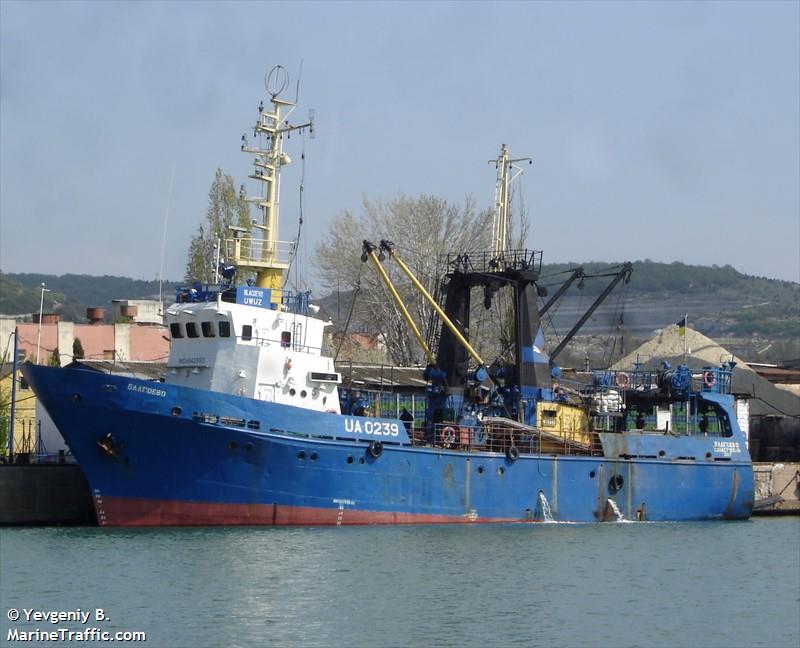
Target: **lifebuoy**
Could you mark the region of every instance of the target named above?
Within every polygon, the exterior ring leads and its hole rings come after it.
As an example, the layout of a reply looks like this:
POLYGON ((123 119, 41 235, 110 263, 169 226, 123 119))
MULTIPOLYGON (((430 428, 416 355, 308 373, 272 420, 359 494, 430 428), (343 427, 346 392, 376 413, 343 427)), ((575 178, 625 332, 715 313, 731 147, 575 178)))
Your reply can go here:
POLYGON ((448 426, 443 429, 442 434, 442 439, 444 447, 448 448, 452 447, 456 437, 454 427, 448 426))
POLYGON ((518 448, 515 446, 511 446, 507 448, 506 453, 505 453, 508 460, 512 462, 516 461, 519 457, 520 454, 518 448))
POLYGON ((379 441, 371 441, 368 447, 368 451, 370 455, 374 458, 380 457, 383 451, 383 444, 379 441))
POLYGON ((615 383, 618 387, 623 388, 627 388, 630 383, 629 377, 625 372, 621 372, 616 375, 615 383))
POLYGON ((703 382, 705 386, 709 388, 713 387, 716 383, 716 376, 714 372, 707 369, 703 374, 703 382))

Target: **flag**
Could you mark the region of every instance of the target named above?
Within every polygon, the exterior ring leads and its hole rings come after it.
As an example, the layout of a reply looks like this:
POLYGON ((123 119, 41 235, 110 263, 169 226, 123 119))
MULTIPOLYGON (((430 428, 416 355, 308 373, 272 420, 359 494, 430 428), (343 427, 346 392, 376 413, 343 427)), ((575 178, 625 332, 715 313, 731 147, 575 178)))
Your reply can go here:
POLYGON ((681 320, 676 323, 679 328, 679 335, 684 338, 686 331, 686 324, 687 316, 684 316, 681 320))

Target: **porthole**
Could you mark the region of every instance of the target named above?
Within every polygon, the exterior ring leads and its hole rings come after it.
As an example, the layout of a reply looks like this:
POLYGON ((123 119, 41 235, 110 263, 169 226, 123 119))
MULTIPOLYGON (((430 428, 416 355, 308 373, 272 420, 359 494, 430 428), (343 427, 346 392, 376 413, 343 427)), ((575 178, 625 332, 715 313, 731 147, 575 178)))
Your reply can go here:
POLYGON ((483 466, 478 466, 477 468, 477 472, 480 474, 481 474, 485 471, 484 470, 483 466))
POLYGON ((289 391, 290 396, 295 396, 296 394, 296 390, 293 388, 292 387, 289 391))
POLYGON ((310 458, 312 461, 316 461, 318 457, 318 455, 315 451, 310 454, 310 458))
POLYGON ((353 456, 352 455, 348 455, 346 461, 348 464, 352 464, 354 460, 353 456))
POLYGON ((252 451, 254 446, 253 445, 251 442, 249 442, 244 445, 245 450, 249 452, 252 451))
POLYGON ((613 495, 621 490, 624 484, 624 478, 618 474, 613 476, 609 479, 608 488, 608 492, 613 495))
POLYGON ((306 457, 306 453, 303 451, 299 451, 297 455, 298 459, 304 460, 306 457))
POLYGON ((662 449, 663 450, 659 450, 658 455, 658 456, 663 458, 665 456, 666 452, 662 449))
POLYGON ((505 472, 505 468, 503 466, 499 466, 497 470, 497 474, 500 476, 503 476, 505 472))
POLYGON ((360 456, 359 461, 360 464, 364 464, 365 462, 365 458, 360 456))
POLYGON ((306 398, 307 394, 306 390, 302 390, 300 393, 301 398, 306 398))
POLYGON ((589 477, 593 479, 594 477, 595 479, 596 474, 594 470, 593 470, 589 472, 589 477))
POLYGON ((233 450, 237 449, 238 445, 237 442, 233 441, 232 440, 229 444, 229 448, 232 450, 233 450))
POLYGON ((77 393, 75 393, 74 395, 73 393, 72 399, 74 403, 78 403, 81 402, 82 398, 81 394, 77 393))
POLYGON ((176 417, 181 415, 182 414, 182 410, 181 408, 176 406, 171 409, 171 415, 176 417))

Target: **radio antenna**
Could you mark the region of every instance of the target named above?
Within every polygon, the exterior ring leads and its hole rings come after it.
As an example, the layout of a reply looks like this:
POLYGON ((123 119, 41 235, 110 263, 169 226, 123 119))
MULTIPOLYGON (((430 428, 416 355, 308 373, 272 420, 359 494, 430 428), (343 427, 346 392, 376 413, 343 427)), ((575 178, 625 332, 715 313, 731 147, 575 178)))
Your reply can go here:
POLYGON ((163 269, 165 254, 166 239, 168 222, 172 198, 175 169, 174 163, 171 170, 167 204, 163 228, 160 265, 159 272, 159 315, 163 317, 163 300, 162 296, 163 274, 163 269))
POLYGON ((299 104, 299 93, 301 80, 302 78, 303 61, 301 58, 296 85, 296 89, 295 104, 299 104))

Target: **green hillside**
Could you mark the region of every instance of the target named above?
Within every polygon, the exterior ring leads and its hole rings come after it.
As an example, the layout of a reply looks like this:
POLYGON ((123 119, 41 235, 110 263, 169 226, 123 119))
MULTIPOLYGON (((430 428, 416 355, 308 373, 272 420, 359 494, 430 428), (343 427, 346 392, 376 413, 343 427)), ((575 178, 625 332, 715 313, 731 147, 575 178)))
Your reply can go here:
MULTIPOLYGON (((797 306, 800 295, 800 283, 747 275, 740 273, 730 266, 706 266, 688 265, 678 262, 667 264, 645 260, 633 262, 634 270, 628 290, 630 294, 645 295, 650 298, 670 298, 676 294, 699 297, 712 297, 719 301, 740 301, 747 302, 753 299, 797 306)), ((558 285, 561 277, 565 278, 571 269, 582 266, 588 275, 606 272, 621 263, 599 262, 542 264, 542 284, 558 285)), ((604 285, 600 282, 588 282, 584 290, 587 295, 599 295, 604 285)))
MULTIPOLYGON (((34 313, 38 313, 41 294, 40 287, 43 281, 49 291, 44 294, 44 312, 57 312, 63 319, 78 322, 84 322, 86 307, 102 306, 106 308, 112 299, 157 299, 159 292, 158 281, 137 280, 125 277, 65 274, 60 276, 28 273, 20 274, 1 273, 0 278, 0 315, 11 316, 29 316, 34 313)), ((164 282, 162 289, 167 301, 173 297, 177 282, 164 282)))
MULTIPOLYGON (((757 359, 769 361, 772 355, 786 359, 800 357, 800 283, 743 275, 730 266, 719 267, 693 266, 675 262, 668 264, 646 260, 635 262, 630 284, 619 286, 608 302, 616 303, 621 292, 626 324, 633 338, 640 339, 648 337, 654 329, 672 323, 688 312, 691 326, 714 339, 724 340, 738 349, 755 351, 769 346, 771 351, 757 359)), ((0 274, 0 315, 24 317, 38 312, 41 282, 45 282, 51 291, 45 294, 45 312, 58 312, 65 320, 85 322, 85 308, 91 306, 107 306, 112 299, 156 299, 160 290, 157 282, 112 276, 20 274, 0 274)), ((563 283, 572 268, 582 265, 587 274, 603 274, 614 268, 614 262, 543 264, 540 283, 549 288, 551 294, 563 283)), ((564 299, 578 311, 586 308, 611 280, 608 276, 584 280, 581 290, 574 284, 564 299)), ((608 330, 618 319, 610 305, 589 322, 583 335, 596 335, 600 329, 608 330)), ((347 312, 336 295, 326 296, 316 295, 315 299, 334 320, 338 311, 347 312)), ((555 317, 561 334, 569 328, 569 318, 555 307, 549 317, 555 317)), ((164 282, 163 289, 165 300, 170 301, 178 282, 164 282)))
MULTIPOLYGON (((800 343, 800 283, 751 276, 740 273, 730 266, 694 266, 676 262, 668 264, 645 260, 635 262, 630 283, 623 288, 627 301, 643 308, 667 310, 672 306, 671 315, 678 319, 685 313, 690 314, 691 326, 707 335, 739 338, 752 336, 768 340, 783 339, 800 343)), ((571 270, 581 265, 587 274, 601 274, 619 264, 591 262, 587 263, 551 264, 543 266, 541 283, 553 291, 568 277, 571 270)), ((581 292, 582 298, 588 303, 602 291, 611 279, 599 277, 584 282, 581 292)), ((574 287, 569 294, 576 295, 574 287)))

